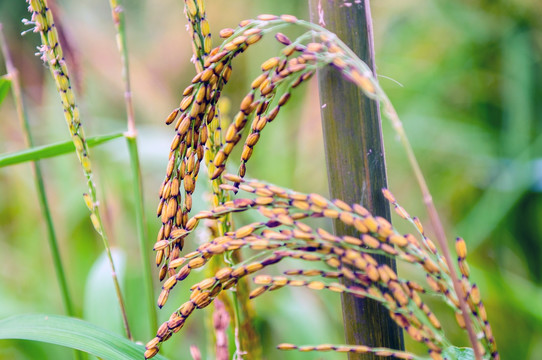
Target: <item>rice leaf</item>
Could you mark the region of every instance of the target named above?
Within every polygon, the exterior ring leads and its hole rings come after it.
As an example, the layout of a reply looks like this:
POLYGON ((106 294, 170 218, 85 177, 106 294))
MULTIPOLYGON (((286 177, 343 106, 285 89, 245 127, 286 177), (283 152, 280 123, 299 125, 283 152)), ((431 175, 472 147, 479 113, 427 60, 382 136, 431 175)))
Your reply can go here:
MULTIPOLYGON (((53 144, 35 147, 12 153, 0 155, 0 167, 4 167, 10 165, 20 164, 20 163, 58 156, 75 151, 75 148, 72 141, 67 141, 53 144)), ((110 141, 123 136, 122 132, 115 133, 90 137, 86 139, 87 143, 91 147, 110 141)))
MULTIPOLYGON (((87 352, 105 360, 124 360, 128 359, 139 360, 143 359, 145 350, 144 346, 132 342, 121 336, 79 319, 56 315, 30 314, 23 314, 10 317, 0 321, 0 339, 17 339, 39 341, 63 346, 87 352)), ((157 359, 166 360, 164 356, 156 355, 157 359)))

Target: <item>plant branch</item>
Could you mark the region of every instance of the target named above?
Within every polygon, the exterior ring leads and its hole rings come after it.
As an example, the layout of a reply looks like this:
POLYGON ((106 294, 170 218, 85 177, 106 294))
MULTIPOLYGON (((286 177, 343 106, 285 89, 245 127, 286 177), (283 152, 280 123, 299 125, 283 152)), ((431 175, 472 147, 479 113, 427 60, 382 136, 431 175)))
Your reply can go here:
MULTIPOLYGON (((65 309, 67 315, 71 316, 75 316, 73 304, 67 284, 64 267, 62 263, 56 234, 45 188, 40 162, 36 160, 32 163, 35 175, 34 178, 39 200, 41 211, 46 223, 49 244, 57 278, 59 285, 65 309)), ((30 130, 30 126, 27 114, 24 107, 22 90, 18 71, 13 64, 7 42, 2 30, 2 25, 0 22, 0 45, 5 61, 7 72, 12 84, 12 91, 15 102, 16 111, 24 132, 27 147, 31 148, 34 147, 34 141, 30 130)))
POLYGON ((443 226, 435 206, 430 192, 416 157, 400 120, 396 112, 387 96, 384 101, 385 105, 385 111, 401 141, 406 152, 408 160, 414 173, 422 194, 424 203, 428 212, 436 237, 447 265, 449 269, 454 289, 457 295, 471 345, 472 345, 476 360, 481 360, 482 358, 475 332, 469 314, 469 310, 466 303, 464 291, 458 278, 456 270, 452 261, 443 226))
MULTIPOLYGON (((41 212, 45 220, 47 231, 47 236, 57 280, 60 290, 65 311, 68 316, 74 317, 75 313, 73 303, 67 283, 66 274, 62 261, 55 229, 45 188, 45 186, 40 161, 33 161, 32 165, 34 172, 34 179, 40 205, 41 212)), ((7 72, 12 84, 12 93, 14 98, 17 115, 22 126, 25 137, 27 147, 31 148, 35 146, 31 132, 28 117, 24 107, 23 97, 18 70, 14 66, 6 39, 3 33, 3 27, 0 22, 0 45, 5 61, 7 72)), ((82 353, 76 350, 74 354, 75 359, 83 359, 82 353)))
POLYGON ((101 237, 111 269, 111 274, 119 304, 127 337, 131 340, 132 338, 125 307, 112 256, 108 238, 101 219, 96 187, 92 178, 92 169, 88 145, 86 141, 80 117, 80 113, 75 100, 75 95, 72 89, 67 65, 64 59, 63 52, 54 23, 53 14, 46 0, 29 0, 29 10, 32 15, 31 20, 25 23, 34 26, 34 32, 39 32, 42 44, 40 50, 43 60, 47 62, 61 99, 65 117, 76 151, 77 155, 87 181, 89 193, 83 196, 91 214, 90 218, 95 229, 101 237))
POLYGON ((128 147, 134 187, 135 212, 137 229, 137 233, 143 269, 143 274, 144 292, 147 298, 147 310, 149 318, 149 325, 152 330, 158 326, 156 310, 154 304, 154 298, 153 283, 151 267, 149 260, 150 256, 146 242, 147 235, 146 230, 146 221, 144 213, 143 188, 141 170, 138 152, 137 139, 137 130, 135 124, 135 113, 132 100, 128 54, 126 36, 124 10, 116 0, 110 0, 110 4, 113 20, 117 34, 117 44, 122 63, 122 73, 125 89, 124 95, 127 118, 127 131, 125 135, 128 147))

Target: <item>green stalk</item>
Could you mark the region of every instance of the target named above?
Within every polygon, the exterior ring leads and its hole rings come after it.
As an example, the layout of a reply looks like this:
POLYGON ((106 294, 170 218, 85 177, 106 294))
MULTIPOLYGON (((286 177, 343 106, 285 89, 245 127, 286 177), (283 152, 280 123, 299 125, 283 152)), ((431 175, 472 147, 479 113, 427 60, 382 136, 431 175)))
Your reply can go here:
MULTIPOLYGON (((334 198, 342 199, 349 203, 360 203, 374 214, 390 219, 389 205, 382 195, 381 189, 387 186, 386 171, 378 103, 364 96, 356 86, 337 74, 334 69, 327 67, 318 71, 320 98, 322 105, 322 120, 330 194, 334 198)), ((386 347, 400 350, 404 349, 403 335, 400 329, 389 316, 389 311, 382 305, 374 300, 357 298, 348 293, 341 295, 346 343, 374 347, 386 347)), ((331 2, 311 0, 311 21, 317 23, 325 20, 327 30, 334 33, 366 63, 374 74, 374 52, 372 44, 372 27, 368 4, 356 4, 349 8, 331 2)), ((358 236, 355 229, 347 227, 340 221, 334 221, 334 232, 341 235, 358 236)), ((374 353, 366 354, 348 354, 349 359, 379 359, 374 353)), ((396 266, 394 259, 378 255, 377 262, 387 264, 395 270, 396 266)))
MULTIPOLYGON (((40 161, 33 161, 32 165, 34 172, 34 179, 41 211, 46 223, 47 237, 55 271, 65 311, 68 316, 74 317, 75 313, 72 299, 69 292, 64 268, 61 258, 55 229, 45 188, 40 161)), ((13 64, 6 39, 3 33, 3 27, 0 22, 0 46, 5 60, 7 72, 12 84, 12 94, 14 98, 17 114, 24 133, 27 147, 33 148, 35 145, 31 132, 28 117, 24 107, 23 96, 18 71, 13 64)), ((74 357, 79 360, 83 358, 82 353, 78 351, 74 351, 74 357)))
POLYGON ((72 89, 67 65, 64 59, 62 49, 55 26, 52 12, 48 5, 46 0, 29 0, 30 5, 29 10, 32 14, 32 18, 28 23, 34 25, 34 31, 40 33, 42 45, 40 49, 43 60, 47 62, 59 93, 69 131, 75 146, 77 155, 87 181, 89 193, 83 196, 91 214, 90 218, 95 229, 101 237, 110 265, 112 278, 115 288, 127 337, 132 340, 124 303, 113 260, 107 235, 104 228, 99 209, 96 187, 92 178, 92 169, 88 145, 86 141, 74 93, 72 89))
POLYGON ((125 135, 127 142, 129 152, 134 188, 135 214, 136 218, 137 234, 140 249, 143 271, 143 275, 144 291, 146 295, 147 311, 149 318, 149 334, 152 336, 151 329, 156 329, 158 325, 156 310, 154 303, 154 296, 152 274, 151 270, 149 248, 144 240, 147 238, 146 227, 146 220, 144 214, 143 189, 141 170, 138 152, 137 139, 137 131, 135 125, 135 119, 130 81, 130 77, 128 55, 125 26, 124 11, 116 0, 110 0, 111 11, 117 34, 117 43, 122 62, 122 75, 125 87, 125 103, 127 115, 127 131, 125 135))

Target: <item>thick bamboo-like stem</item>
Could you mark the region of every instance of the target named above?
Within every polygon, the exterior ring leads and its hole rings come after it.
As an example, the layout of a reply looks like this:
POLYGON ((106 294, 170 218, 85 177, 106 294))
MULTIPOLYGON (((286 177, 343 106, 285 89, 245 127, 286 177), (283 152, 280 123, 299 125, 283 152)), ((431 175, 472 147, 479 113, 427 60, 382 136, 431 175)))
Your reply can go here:
MULTIPOLYGON (((386 172, 379 111, 379 107, 376 101, 368 99, 355 85, 347 81, 334 69, 328 67, 318 71, 322 119, 330 193, 332 197, 342 199, 350 203, 361 203, 376 215, 390 219, 389 205, 382 195, 381 189, 386 187, 386 172)), ((311 0, 311 21, 322 25, 334 33, 374 70, 374 53, 372 41, 372 27, 368 1, 346 7, 335 1, 311 0)), ((383 306, 372 300, 360 299, 344 294, 342 298, 343 319, 347 343, 398 349, 404 349, 402 332, 389 316, 388 312, 383 306)), ((338 220, 334 225, 334 231, 339 234, 356 236, 355 232, 345 226, 338 220)), ((374 354, 349 354, 349 359, 378 359, 374 354)), ((395 269, 395 260, 381 256, 378 261, 389 265, 395 269)))

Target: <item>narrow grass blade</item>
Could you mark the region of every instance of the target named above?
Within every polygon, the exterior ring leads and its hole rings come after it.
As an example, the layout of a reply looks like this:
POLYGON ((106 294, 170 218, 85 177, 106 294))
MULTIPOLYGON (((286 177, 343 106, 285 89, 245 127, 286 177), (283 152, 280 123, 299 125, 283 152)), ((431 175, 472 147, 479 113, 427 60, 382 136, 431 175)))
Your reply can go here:
MULTIPOLYGON (((105 360, 140 360, 144 358, 145 347, 134 343, 121 336, 79 319, 56 315, 44 315, 29 314, 13 316, 0 321, 0 339, 17 339, 39 341, 63 346, 87 352, 105 360)), ((156 355, 156 359, 166 360, 164 356, 156 355)))
MULTIPOLYGON (((1 155, 0 156, 0 167, 18 164, 31 161, 36 161, 41 159, 53 157, 74 152, 75 148, 72 141, 69 141, 36 147, 17 152, 1 155)), ((110 141, 123 136, 123 132, 121 132, 87 138, 87 144, 91 147, 110 141)))
POLYGON ((9 91, 11 85, 11 81, 5 76, 1 76, 3 77, 0 77, 0 104, 1 104, 7 95, 9 91))

